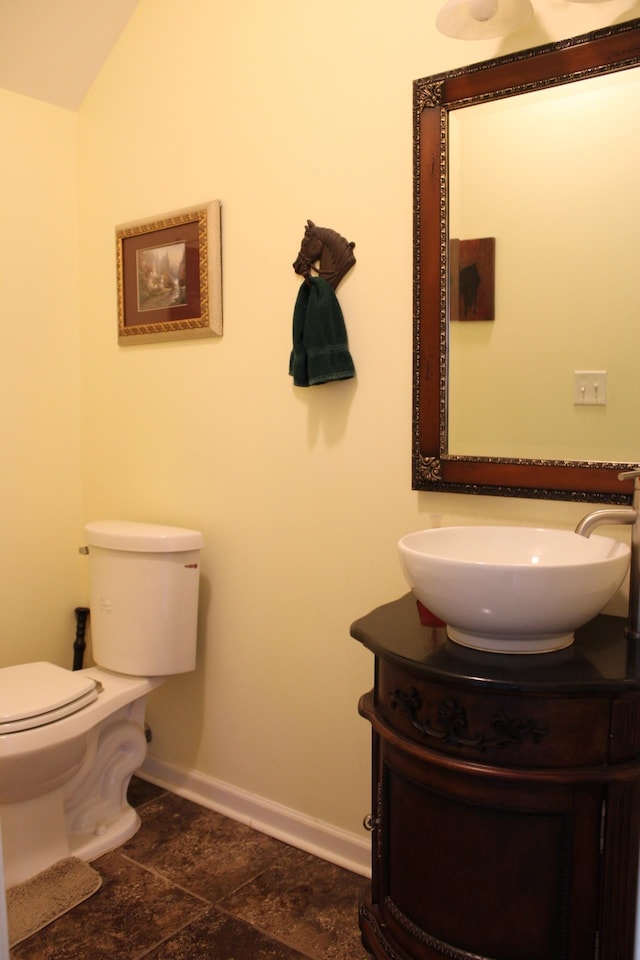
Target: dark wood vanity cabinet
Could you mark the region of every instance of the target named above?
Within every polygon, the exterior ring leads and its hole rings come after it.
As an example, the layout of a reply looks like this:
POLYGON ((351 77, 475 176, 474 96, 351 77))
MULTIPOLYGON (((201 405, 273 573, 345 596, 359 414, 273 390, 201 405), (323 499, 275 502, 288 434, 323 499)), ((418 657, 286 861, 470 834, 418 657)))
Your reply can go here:
POLYGON ((599 617, 580 631, 569 650, 531 656, 485 654, 452 644, 444 630, 421 626, 411 595, 377 609, 352 625, 352 634, 375 654, 375 688, 361 698, 359 710, 373 729, 372 843, 372 881, 359 910, 364 947, 379 960, 633 960, 640 823, 640 681, 618 617, 599 617))

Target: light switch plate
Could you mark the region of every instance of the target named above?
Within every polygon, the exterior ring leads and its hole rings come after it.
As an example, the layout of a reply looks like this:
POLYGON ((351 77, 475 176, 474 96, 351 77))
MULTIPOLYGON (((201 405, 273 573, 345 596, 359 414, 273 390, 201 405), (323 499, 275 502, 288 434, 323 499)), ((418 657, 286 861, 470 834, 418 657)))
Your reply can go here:
POLYGON ((602 370, 594 371, 574 371, 574 404, 579 405, 606 405, 607 401, 607 371, 602 370))

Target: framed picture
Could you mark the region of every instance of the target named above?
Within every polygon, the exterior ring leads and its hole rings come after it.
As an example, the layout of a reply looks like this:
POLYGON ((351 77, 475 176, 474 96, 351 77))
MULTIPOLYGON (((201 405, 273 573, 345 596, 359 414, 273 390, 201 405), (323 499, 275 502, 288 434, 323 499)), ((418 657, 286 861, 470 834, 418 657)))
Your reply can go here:
POLYGON ((455 321, 492 321, 495 317, 495 238, 480 238, 465 240, 451 239, 449 248, 450 264, 450 320, 455 321))
POLYGON ((152 220, 122 225, 116 229, 118 302, 118 342, 123 345, 191 338, 222 336, 222 317, 220 207, 219 201, 211 201, 206 206, 177 211, 152 220))

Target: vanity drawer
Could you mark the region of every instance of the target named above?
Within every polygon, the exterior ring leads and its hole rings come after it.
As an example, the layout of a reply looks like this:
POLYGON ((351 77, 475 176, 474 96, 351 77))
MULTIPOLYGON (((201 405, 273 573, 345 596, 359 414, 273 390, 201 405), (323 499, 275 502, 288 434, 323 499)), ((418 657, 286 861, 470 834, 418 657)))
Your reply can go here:
POLYGON ((540 768, 599 765, 609 763, 611 700, 606 696, 560 696, 498 692, 484 692, 473 686, 433 681, 412 673, 384 660, 379 660, 376 687, 376 714, 392 729, 404 737, 431 750, 489 765, 540 768))

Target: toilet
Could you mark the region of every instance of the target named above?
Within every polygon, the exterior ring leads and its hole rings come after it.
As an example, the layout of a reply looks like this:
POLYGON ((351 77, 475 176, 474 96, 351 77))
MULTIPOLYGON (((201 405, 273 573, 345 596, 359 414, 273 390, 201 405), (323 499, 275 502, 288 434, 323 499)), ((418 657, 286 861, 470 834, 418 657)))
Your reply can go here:
POLYGON ((126 799, 130 778, 144 760, 147 746, 144 721, 147 695, 168 677, 195 669, 200 552, 204 539, 198 531, 170 526, 122 521, 99 521, 84 527, 90 579, 90 623, 94 666, 74 672, 44 661, 0 668, 0 819, 6 888, 12 888, 69 855, 91 861, 126 841, 136 832, 141 821, 126 799))

